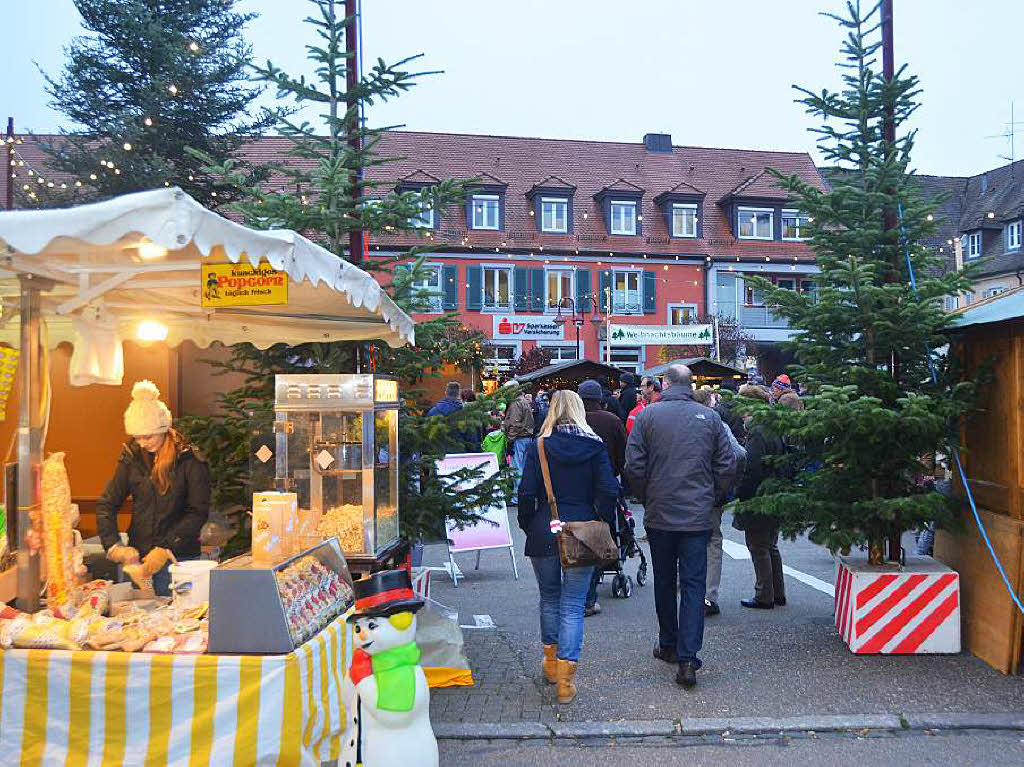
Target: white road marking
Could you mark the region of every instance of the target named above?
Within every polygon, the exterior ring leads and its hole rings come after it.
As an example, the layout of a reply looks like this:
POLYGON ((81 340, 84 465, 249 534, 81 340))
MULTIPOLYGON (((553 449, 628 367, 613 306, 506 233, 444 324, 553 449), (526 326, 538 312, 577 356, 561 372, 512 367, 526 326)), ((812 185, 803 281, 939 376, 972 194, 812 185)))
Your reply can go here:
MULTIPOLYGON (((783 573, 805 584, 834 598, 834 586, 813 576, 783 564, 783 573)), ((751 559, 748 549, 743 545, 724 538, 722 542, 724 552, 734 559, 747 560, 751 559)))
POLYGON ((460 628, 467 629, 492 629, 497 627, 490 615, 485 614, 483 615, 474 615, 474 624, 470 625, 460 625, 460 628))

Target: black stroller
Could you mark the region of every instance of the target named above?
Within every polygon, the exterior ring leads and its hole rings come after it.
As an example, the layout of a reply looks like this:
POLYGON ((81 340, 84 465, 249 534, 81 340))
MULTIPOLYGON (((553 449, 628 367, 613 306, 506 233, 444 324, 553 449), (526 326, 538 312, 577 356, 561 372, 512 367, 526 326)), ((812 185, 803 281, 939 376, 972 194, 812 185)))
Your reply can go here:
POLYGON ((624 573, 624 565, 628 559, 639 556, 640 560, 636 575, 636 584, 641 587, 646 586, 648 567, 646 557, 636 538, 635 529, 635 522, 623 496, 620 495, 616 503, 615 528, 612 532, 618 548, 618 560, 602 570, 602 577, 607 574, 612 574, 611 593, 614 598, 630 598, 633 588, 633 577, 624 573))

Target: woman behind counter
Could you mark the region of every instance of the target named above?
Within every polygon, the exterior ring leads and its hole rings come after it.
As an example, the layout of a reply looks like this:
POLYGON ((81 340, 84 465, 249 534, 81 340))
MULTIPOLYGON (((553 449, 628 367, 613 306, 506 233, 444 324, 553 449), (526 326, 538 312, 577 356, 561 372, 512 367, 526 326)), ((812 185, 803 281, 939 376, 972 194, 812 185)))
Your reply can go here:
POLYGON ((131 402, 124 415, 125 431, 131 438, 124 444, 113 476, 96 506, 97 528, 109 560, 125 565, 125 571, 139 586, 150 576, 157 595, 169 596, 169 564, 172 559, 194 559, 200 556, 200 531, 208 517, 211 486, 209 467, 181 434, 171 428, 172 415, 160 398, 160 392, 152 382, 142 381, 134 384, 131 402), (127 545, 122 544, 117 527, 117 514, 130 495, 132 503, 127 545))

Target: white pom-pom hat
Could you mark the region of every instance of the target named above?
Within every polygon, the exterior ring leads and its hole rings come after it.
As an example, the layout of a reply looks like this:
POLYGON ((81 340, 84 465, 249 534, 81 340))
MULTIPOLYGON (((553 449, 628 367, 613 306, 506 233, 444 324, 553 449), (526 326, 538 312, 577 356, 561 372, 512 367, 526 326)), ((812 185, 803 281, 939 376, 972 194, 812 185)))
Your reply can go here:
POLYGON ((172 417, 168 408, 160 399, 160 391, 152 381, 144 380, 135 383, 132 390, 132 402, 124 413, 125 430, 127 434, 138 437, 167 432, 171 428, 172 417))

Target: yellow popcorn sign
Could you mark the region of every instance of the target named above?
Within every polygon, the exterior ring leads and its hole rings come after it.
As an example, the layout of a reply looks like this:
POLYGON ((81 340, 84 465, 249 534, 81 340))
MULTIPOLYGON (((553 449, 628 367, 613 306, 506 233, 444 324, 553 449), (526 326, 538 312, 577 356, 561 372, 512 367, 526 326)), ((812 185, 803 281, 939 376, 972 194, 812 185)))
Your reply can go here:
POLYGON ((218 307, 272 305, 283 305, 288 303, 288 276, 286 272, 276 270, 262 262, 257 268, 247 263, 231 264, 203 265, 201 272, 202 276, 201 301, 203 307, 218 307))

